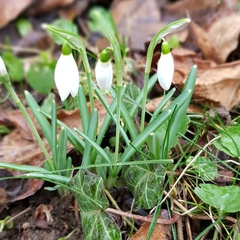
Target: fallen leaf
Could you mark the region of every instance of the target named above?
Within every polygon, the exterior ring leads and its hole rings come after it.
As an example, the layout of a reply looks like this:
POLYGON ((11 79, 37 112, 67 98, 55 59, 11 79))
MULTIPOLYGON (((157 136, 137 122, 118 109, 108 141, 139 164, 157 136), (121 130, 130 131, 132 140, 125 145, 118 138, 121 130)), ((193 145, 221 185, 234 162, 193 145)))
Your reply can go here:
POLYGON ((35 221, 40 220, 45 220, 49 223, 50 223, 54 220, 53 219, 51 215, 51 212, 53 208, 51 205, 40 204, 36 209, 34 215, 34 217, 35 221))
POLYGON ((74 2, 76 0, 41 0, 43 1, 38 1, 28 9, 27 14, 34 15, 42 13, 48 13, 52 11, 57 9, 58 8, 64 7, 74 2))
MULTIPOLYGON (((168 239, 170 233, 171 227, 171 225, 169 224, 163 224, 157 223, 155 227, 151 237, 150 240, 164 240, 168 239)), ((129 239, 132 240, 145 240, 147 236, 149 229, 150 223, 148 222, 144 222, 140 229, 129 239)), ((165 216, 168 216, 167 210, 162 210, 160 218, 165 219, 168 217, 164 217, 166 213, 167 213, 167 215, 165 216)))
POLYGON ((217 65, 215 62, 208 60, 203 60, 195 53, 188 50, 178 49, 173 49, 173 53, 175 65, 175 70, 173 84, 178 88, 182 89, 186 78, 192 66, 195 64, 198 66, 198 71, 197 78, 194 91, 193 99, 197 102, 202 105, 210 105, 221 106, 225 107, 229 110, 234 106, 240 101, 240 61, 222 64, 217 65))
POLYGON ((213 55, 217 62, 224 63, 225 63, 230 53, 235 49, 236 49, 239 43, 240 29, 240 15, 238 14, 232 14, 234 15, 227 16, 216 21, 212 24, 208 32, 209 39, 211 39, 213 48, 215 53, 213 55))
POLYGON ((159 30, 165 26, 165 24, 160 22, 160 16, 157 4, 155 0, 148 0, 148 3, 142 0, 129 0, 121 1, 115 0, 112 5, 111 11, 118 30, 118 32, 121 36, 125 36, 130 44, 131 50, 136 49, 140 50, 144 50, 144 43, 155 35, 159 30))
POLYGON ((207 70, 201 74, 197 76, 196 84, 194 91, 194 98, 201 102, 201 99, 209 101, 213 103, 218 103, 228 109, 230 109, 237 104, 240 100, 240 61, 235 61, 235 62, 224 64, 222 64, 207 70))
POLYGON ((1 0, 1 5, 0 24, 0 28, 4 27, 6 25, 12 20, 16 18, 22 12, 36 0, 20 0, 22 1, 16 0, 1 0))
POLYGON ((205 30, 198 25, 192 21, 191 20, 189 36, 190 34, 191 36, 196 43, 198 47, 201 51, 205 59, 211 60, 215 60, 215 50, 214 45, 215 43, 213 39, 211 39, 211 38, 205 30))

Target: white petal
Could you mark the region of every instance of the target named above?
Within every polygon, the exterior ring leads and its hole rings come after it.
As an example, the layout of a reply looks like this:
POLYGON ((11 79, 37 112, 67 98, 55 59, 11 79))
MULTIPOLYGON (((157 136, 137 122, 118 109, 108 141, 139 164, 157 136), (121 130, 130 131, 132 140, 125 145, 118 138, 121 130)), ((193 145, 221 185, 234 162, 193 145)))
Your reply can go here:
POLYGON ((160 85, 164 90, 168 90, 170 87, 173 79, 174 69, 174 61, 171 52, 167 54, 161 54, 161 56, 158 62, 157 67, 157 72, 158 80, 160 85))
POLYGON ((2 77, 8 74, 8 72, 7 72, 5 64, 1 56, 0 57, 0 76, 2 77))
POLYGON ((56 86, 59 92, 60 97, 63 102, 68 96, 71 93, 72 96, 75 97, 78 91, 79 81, 79 74, 77 65, 72 55, 73 54, 68 55, 63 55, 62 53, 56 65, 54 76, 56 86))
POLYGON ((113 76, 113 72, 112 65, 110 59, 108 62, 104 63, 99 60, 98 61, 95 68, 95 74, 97 83, 100 89, 107 90, 109 90, 111 88, 113 76))

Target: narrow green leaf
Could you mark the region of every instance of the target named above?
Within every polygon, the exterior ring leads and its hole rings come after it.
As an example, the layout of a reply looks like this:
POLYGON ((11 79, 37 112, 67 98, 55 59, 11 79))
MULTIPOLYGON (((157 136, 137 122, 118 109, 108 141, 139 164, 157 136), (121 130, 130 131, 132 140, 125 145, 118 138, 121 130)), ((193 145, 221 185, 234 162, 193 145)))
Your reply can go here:
POLYGON ((51 145, 51 127, 48 121, 45 116, 44 116, 40 113, 38 109, 40 108, 36 101, 35 100, 32 96, 28 91, 25 91, 25 96, 26 100, 34 115, 34 116, 36 119, 41 128, 41 129, 49 144, 51 145))
MULTIPOLYGON (((61 170, 66 169, 67 165, 66 161, 67 159, 67 135, 66 130, 62 127, 59 135, 59 139, 57 149, 57 161, 55 162, 56 166, 56 170, 61 170)), ((61 172, 60 173, 61 175, 61 172)))
POLYGON ((111 163, 111 161, 109 157, 105 152, 96 142, 91 139, 85 134, 79 130, 77 129, 74 130, 81 136, 90 144, 91 144, 93 148, 95 148, 98 153, 102 155, 105 160, 110 163, 111 163))
MULTIPOLYGON (((87 135, 90 141, 94 142, 96 141, 96 137, 98 125, 98 113, 96 109, 94 109, 90 117, 90 119, 87 131, 87 135)), ((90 165, 92 162, 91 156, 92 152, 92 144, 88 142, 88 139, 86 143, 85 141, 85 147, 82 160, 82 165, 85 166, 90 165)))
MULTIPOLYGON (((57 124, 56 109, 56 105, 54 99, 52 102, 51 123, 51 143, 50 145, 52 153, 52 158, 55 163, 55 167, 57 167, 58 164, 56 164, 58 159, 57 152, 57 124)), ((59 168, 57 168, 55 168, 57 169, 59 168)))
POLYGON ((88 128, 89 124, 89 116, 88 107, 84 90, 82 86, 80 84, 78 92, 78 104, 80 112, 81 121, 82 121, 83 132, 86 133, 87 133, 88 128))

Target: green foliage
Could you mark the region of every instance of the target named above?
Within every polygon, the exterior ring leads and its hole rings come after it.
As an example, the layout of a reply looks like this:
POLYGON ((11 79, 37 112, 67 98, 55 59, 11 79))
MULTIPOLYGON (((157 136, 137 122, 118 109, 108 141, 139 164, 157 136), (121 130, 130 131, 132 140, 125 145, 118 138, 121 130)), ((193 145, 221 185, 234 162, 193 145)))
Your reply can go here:
POLYGON ((30 21, 24 18, 19 18, 18 20, 17 18, 16 26, 19 33, 21 37, 23 37, 27 35, 32 29, 32 25, 31 25, 30 21))
MULTIPOLYGON (((144 208, 149 209, 155 206, 162 197, 165 167, 159 163, 167 159, 170 150, 177 142, 179 132, 185 133, 188 123, 186 113, 193 91, 196 79, 197 67, 193 66, 188 76, 182 93, 172 101, 170 105, 164 108, 167 103, 173 95, 174 90, 166 94, 162 102, 153 114, 148 125, 144 126, 147 95, 157 79, 149 79, 150 68, 154 49, 158 42, 169 33, 188 22, 190 19, 183 19, 170 24, 157 33, 151 42, 148 50, 145 74, 144 89, 140 91, 132 83, 126 89, 123 83, 123 57, 127 51, 120 51, 121 47, 115 26, 111 15, 102 9, 95 9, 91 11, 92 29, 100 31, 109 39, 115 64, 116 87, 109 90, 113 100, 110 104, 105 97, 92 81, 91 69, 89 64, 84 42, 79 36, 72 23, 59 21, 52 26, 45 24, 43 27, 52 34, 56 42, 60 44, 66 41, 71 48, 79 51, 87 77, 89 95, 87 96, 81 86, 78 92, 78 102, 82 123, 82 130, 76 129, 71 129, 63 123, 57 120, 55 103, 53 101, 51 115, 43 112, 31 95, 27 91, 25 94, 28 104, 39 124, 45 137, 50 145, 52 155, 51 159, 46 153, 45 172, 40 169, 31 175, 43 179, 53 179, 60 182, 57 187, 65 186, 74 193, 79 205, 85 239, 121 239, 120 231, 111 218, 104 212, 109 204, 103 192, 104 185, 108 188, 114 187, 119 177, 131 191, 136 201, 136 208, 144 208), (82 153, 82 165, 67 187, 62 184, 69 180, 71 171, 71 159, 67 157, 67 140, 82 153), (116 129, 114 149, 102 148, 103 139, 112 122, 116 125, 116 129), (94 109, 93 88, 96 95, 106 110, 103 122, 99 131, 98 111, 94 109), (142 103, 142 117, 140 130, 134 120, 138 111, 141 101, 142 103), (150 134, 155 136, 151 143, 152 145, 156 139, 157 144, 151 146, 143 153, 139 151, 145 146, 150 134), (136 153, 145 158, 144 164, 134 164, 140 159, 135 159, 136 153), (158 163, 149 163, 153 158, 157 158, 158 163), (61 125, 61 132, 57 134, 57 125, 61 125), (90 168, 99 175, 81 168, 90 168), (90 110, 86 102, 89 96, 90 102, 90 110), (98 164, 104 164, 103 168, 99 168, 98 164), (123 101, 124 92, 126 96, 123 101)), ((30 69, 27 75, 27 80, 30 85, 39 92, 48 93, 53 86, 53 82, 46 80, 53 77, 53 69, 45 58, 44 64, 39 64, 30 69), (38 78, 45 78, 44 87, 42 80, 38 78)), ((38 137, 35 128, 35 135, 38 137)), ((31 122, 28 117, 28 123, 31 122)))
MULTIPOLYGON (((77 35, 78 33, 78 29, 77 25, 72 22, 69 21, 65 19, 56 19, 58 20, 54 20, 51 24, 53 26, 59 28, 63 30, 65 30, 77 35)), ((64 43, 65 41, 60 37, 54 34, 52 35, 55 42, 60 45, 64 43)))
POLYGON ((5 219, 0 220, 0 234, 2 232, 4 228, 8 229, 12 229, 14 225, 14 222, 12 221, 8 222, 11 218, 11 216, 8 216, 4 218, 5 219))
POLYGON ((122 179, 124 183, 132 193, 135 200, 135 207, 138 209, 150 209, 154 207, 162 194, 163 188, 162 184, 164 179, 164 174, 165 168, 160 164, 143 164, 141 165, 134 165, 127 167, 123 169, 122 179))
POLYGON ((7 126, 0 124, 0 134, 7 134, 11 132, 11 131, 7 126))
POLYGON ((122 97, 125 106, 128 111, 130 111, 132 107, 133 104, 135 104, 135 100, 136 100, 140 93, 140 89, 132 82, 131 82, 127 84, 125 92, 123 98, 122 97))
POLYGON ((171 130, 170 128, 172 128, 171 119, 170 120, 165 122, 161 125, 159 129, 149 135, 147 143, 151 153, 153 154, 153 157, 158 159, 163 158, 166 154, 164 153, 168 153, 171 148, 177 144, 178 138, 178 133, 185 134, 189 123, 189 116, 188 118, 186 114, 184 114, 179 122, 179 126, 175 135, 171 138, 170 139, 168 135, 171 130))
POLYGON ((79 206, 82 223, 84 227, 83 228, 84 236, 86 240, 117 240, 121 239, 121 237, 119 229, 110 217, 104 211, 109 205, 108 201, 103 192, 103 180, 96 175, 86 170, 82 169, 73 177, 69 184, 73 191, 79 206))
POLYGON ((31 66, 26 75, 26 79, 29 85, 35 90, 40 93, 46 94, 50 93, 51 90, 54 86, 55 85, 54 80, 54 70, 55 64, 56 63, 47 65, 46 63, 36 63, 32 65, 31 66))
MULTIPOLYGON (((214 179, 217 175, 218 174, 218 170, 216 164, 208 158, 199 156, 191 165, 192 167, 194 172, 200 176, 202 180, 206 181, 210 181, 214 180, 214 179)), ((187 160, 186 164, 188 164, 191 160, 192 162, 193 157, 189 157, 187 160)))
POLYGON ((8 72, 12 81, 21 82, 23 80, 24 76, 24 72, 23 65, 22 61, 18 58, 12 53, 8 51, 7 51, 3 53, 2 57, 8 70, 8 72))
POLYGON ((195 188, 194 193, 204 202, 216 208, 219 212, 220 216, 228 212, 232 213, 240 211, 240 201, 236 201, 236 199, 239 199, 240 193, 240 187, 236 186, 227 186, 221 187, 211 184, 200 184, 200 187, 195 188))
POLYGON ((235 157, 240 157, 240 149, 239 145, 240 139, 240 133, 239 135, 240 130, 240 126, 231 126, 226 128, 225 128, 223 132, 221 133, 221 137, 215 141, 214 142, 215 147, 224 152, 230 156, 235 157))

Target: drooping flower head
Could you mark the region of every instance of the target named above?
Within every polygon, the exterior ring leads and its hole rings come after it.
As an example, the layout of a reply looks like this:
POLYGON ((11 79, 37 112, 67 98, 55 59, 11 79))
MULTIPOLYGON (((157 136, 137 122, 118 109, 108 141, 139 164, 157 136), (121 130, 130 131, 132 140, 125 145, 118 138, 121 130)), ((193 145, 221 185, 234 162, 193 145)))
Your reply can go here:
POLYGON ((164 40, 162 43, 161 48, 161 55, 157 65, 157 72, 158 80, 160 85, 164 90, 168 90, 170 87, 173 79, 174 69, 174 62, 170 49, 168 42, 164 40))
POLYGON ((1 56, 0 57, 0 77, 2 77, 8 74, 5 64, 1 56))
POLYGON ((74 59, 72 54, 72 50, 68 44, 69 43, 64 43, 62 47, 62 50, 61 55, 58 60, 55 69, 54 75, 55 83, 60 95, 61 101, 64 101, 68 96, 70 94, 74 97, 77 95, 79 83, 79 74, 77 65, 74 59))
POLYGON ((96 65, 95 70, 95 74, 97 83, 100 89, 105 90, 110 90, 112 84, 113 76, 113 71, 111 62, 111 58, 110 49, 108 48, 106 49, 105 49, 100 53, 100 57, 96 65))

